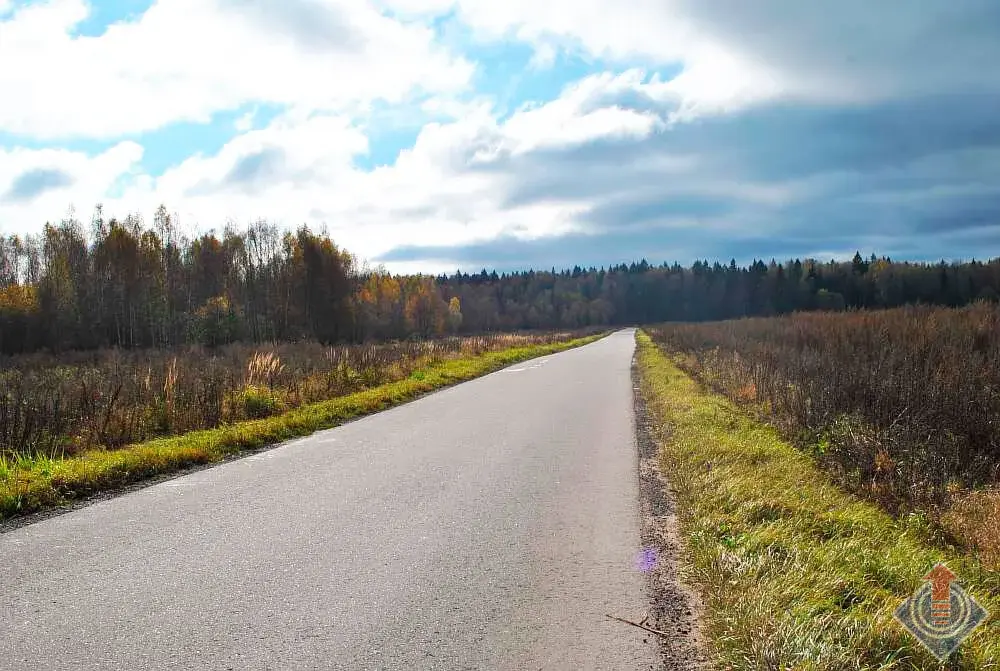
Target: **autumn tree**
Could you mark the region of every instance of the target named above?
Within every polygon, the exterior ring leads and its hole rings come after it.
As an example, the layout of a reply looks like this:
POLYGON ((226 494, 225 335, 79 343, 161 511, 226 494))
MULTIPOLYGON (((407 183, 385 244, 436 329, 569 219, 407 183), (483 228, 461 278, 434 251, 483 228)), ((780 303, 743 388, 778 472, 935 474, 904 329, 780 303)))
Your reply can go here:
POLYGON ((325 234, 303 227, 288 233, 262 220, 243 228, 229 221, 220 236, 210 229, 189 240, 180 233, 176 219, 163 205, 153 213, 151 227, 138 214, 110 220, 98 205, 86 231, 72 213, 57 224, 46 224, 39 234, 0 236, 0 352, 12 353, 42 349, 173 346, 198 341, 212 346, 235 339, 262 341, 313 339, 328 343, 527 329, 557 329, 679 321, 717 320, 809 310, 893 307, 910 303, 961 305, 975 300, 1000 301, 1000 259, 962 263, 911 263, 858 253, 846 261, 756 259, 748 264, 700 259, 687 268, 675 262, 656 265, 644 260, 608 266, 501 273, 485 269, 436 277, 395 275, 383 269, 361 270, 356 259, 325 234))
POLYGON ((399 279, 381 269, 367 275, 361 282, 357 297, 357 315, 358 339, 362 341, 372 339, 380 340, 404 337, 406 328, 402 289, 399 279))
POLYGON ((443 334, 447 323, 448 305, 441 297, 435 281, 429 277, 419 276, 412 278, 406 291, 405 314, 409 330, 416 335, 427 338, 443 334))
POLYGON ((448 314, 447 318, 449 331, 453 333, 458 331, 462 323, 463 316, 461 310, 461 305, 458 297, 452 297, 448 303, 448 314))
POLYGON ((0 285, 0 353, 13 354, 30 350, 41 325, 39 321, 39 306, 35 287, 16 284, 0 285))

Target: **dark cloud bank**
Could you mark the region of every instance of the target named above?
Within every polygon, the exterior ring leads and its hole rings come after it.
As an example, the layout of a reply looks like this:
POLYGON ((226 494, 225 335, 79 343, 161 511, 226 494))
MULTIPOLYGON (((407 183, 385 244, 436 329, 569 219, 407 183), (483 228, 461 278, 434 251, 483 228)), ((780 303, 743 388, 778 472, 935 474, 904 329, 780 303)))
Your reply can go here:
MULTIPOLYGON (((613 263, 641 258, 686 262, 699 258, 738 259, 853 254, 855 250, 926 260, 1000 256, 1000 68, 1000 4, 988 1, 904 3, 891 7, 851 1, 831 6, 773 1, 694 3, 687 9, 695 20, 767 62, 786 63, 793 73, 856 89, 860 98, 811 103, 780 101, 732 113, 678 123, 643 140, 607 140, 513 156, 502 154, 490 163, 467 164, 464 170, 494 173, 503 187, 503 202, 515 224, 519 206, 556 201, 591 203, 577 234, 531 241, 508 238, 459 247, 402 246, 382 256, 378 261, 447 261, 468 269, 482 266, 510 268, 613 263), (740 186, 787 191, 788 196, 770 201, 750 196, 740 186), (690 170, 663 172, 663 159, 686 158, 694 163, 690 170)), ((667 119, 676 106, 630 92, 602 98, 593 105, 631 109, 667 119)))

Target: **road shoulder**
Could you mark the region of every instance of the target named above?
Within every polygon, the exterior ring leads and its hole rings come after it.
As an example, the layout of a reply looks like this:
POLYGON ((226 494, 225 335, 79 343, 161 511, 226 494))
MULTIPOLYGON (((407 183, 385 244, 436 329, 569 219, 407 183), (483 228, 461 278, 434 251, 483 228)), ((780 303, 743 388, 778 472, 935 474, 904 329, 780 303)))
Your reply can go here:
POLYGON ((662 472, 656 432, 663 430, 653 421, 643 395, 637 362, 634 358, 631 367, 639 474, 641 539, 644 548, 653 548, 657 559, 646 575, 651 603, 647 625, 666 634, 659 636, 664 669, 680 671, 709 668, 705 642, 700 624, 703 607, 698 593, 682 580, 680 554, 682 549, 676 512, 676 503, 668 480, 662 472))

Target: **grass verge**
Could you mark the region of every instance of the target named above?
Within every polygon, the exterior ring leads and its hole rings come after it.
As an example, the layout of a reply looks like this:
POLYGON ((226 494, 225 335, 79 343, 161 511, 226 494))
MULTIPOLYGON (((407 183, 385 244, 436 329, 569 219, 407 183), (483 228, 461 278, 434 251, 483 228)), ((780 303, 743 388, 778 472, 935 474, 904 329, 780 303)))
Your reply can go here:
MULTIPOLYGON (((900 521, 837 488, 809 458, 781 439, 776 430, 749 417, 724 397, 706 390, 685 374, 642 332, 636 334, 643 395, 658 423, 662 465, 676 492, 688 577, 701 587, 706 607, 705 628, 720 666, 733 669, 939 669, 943 667, 892 618, 894 609, 921 584, 922 575, 941 560, 959 575, 960 582, 988 611, 1000 615, 1000 574, 984 570, 978 562, 940 544, 927 521, 915 515, 900 521)), ((1000 622, 995 616, 966 640, 945 669, 1000 669, 1000 622)))
POLYGON ((428 392, 492 372, 514 363, 584 345, 605 337, 599 334, 558 343, 516 347, 486 354, 444 361, 413 373, 408 378, 356 393, 304 406, 280 415, 145 442, 114 450, 93 450, 65 459, 10 460, 0 462, 0 521, 54 507, 104 491, 114 490, 145 479, 202 464, 216 462, 241 451, 254 449, 336 426, 350 419, 376 412, 413 399, 428 392))

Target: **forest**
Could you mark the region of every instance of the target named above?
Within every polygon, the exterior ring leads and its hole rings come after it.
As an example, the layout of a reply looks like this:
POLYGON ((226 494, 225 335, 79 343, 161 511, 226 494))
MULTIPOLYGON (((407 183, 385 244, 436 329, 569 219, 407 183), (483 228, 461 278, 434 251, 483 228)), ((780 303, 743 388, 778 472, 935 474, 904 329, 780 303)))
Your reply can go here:
POLYGON ((914 263, 857 254, 850 263, 801 259, 750 263, 696 261, 691 266, 643 260, 604 267, 560 269, 400 276, 366 266, 323 233, 303 227, 289 233, 266 221, 186 238, 165 207, 159 207, 148 226, 140 215, 106 219, 99 206, 87 226, 73 217, 46 226, 38 235, 0 237, 0 354, 91 349, 169 347, 196 344, 213 347, 240 341, 254 343, 314 340, 328 345, 520 330, 544 330, 777 315, 798 311, 893 307, 913 303, 958 306, 977 300, 996 301, 1000 293, 1000 260, 959 263, 914 263))

